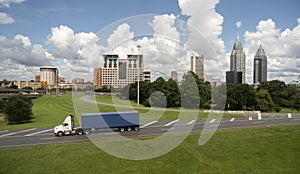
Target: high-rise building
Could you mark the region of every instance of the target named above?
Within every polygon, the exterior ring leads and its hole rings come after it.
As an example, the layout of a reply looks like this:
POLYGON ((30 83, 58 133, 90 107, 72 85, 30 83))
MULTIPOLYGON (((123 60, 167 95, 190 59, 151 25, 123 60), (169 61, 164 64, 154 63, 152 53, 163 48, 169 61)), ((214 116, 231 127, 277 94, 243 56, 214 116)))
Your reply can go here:
POLYGON ((233 84, 242 83, 242 72, 236 71, 226 71, 226 83, 231 83, 233 84))
POLYGON ((171 79, 175 80, 173 81, 178 81, 178 73, 175 71, 171 71, 171 79))
POLYGON ((40 81, 43 87, 44 86, 53 86, 57 85, 58 71, 56 67, 51 67, 45 66, 47 67, 41 67, 40 70, 40 81))
POLYGON ((120 59, 118 55, 116 54, 106 54, 108 55, 103 55, 104 57, 104 64, 102 65, 101 78, 102 85, 110 85, 115 88, 122 88, 126 86, 131 83, 135 83, 136 81, 140 81, 144 80, 143 77, 144 66, 143 61, 143 55, 137 54, 131 54, 127 55, 127 59, 120 59))
POLYGON ((265 81, 267 81, 267 58, 264 50, 261 45, 260 45, 259 49, 258 49, 254 58, 254 62, 253 83, 256 85, 258 85, 265 81))
POLYGON ((143 75, 143 80, 146 82, 151 82, 151 71, 149 70, 144 70, 143 75))
MULTIPOLYGON (((242 72, 242 83, 246 83, 246 71, 245 58, 246 60, 245 51, 244 53, 242 45, 238 37, 236 42, 235 43, 233 47, 233 49, 231 53, 230 60, 230 71, 232 72, 236 71, 238 72, 242 72)), ((231 73, 229 74, 233 74, 235 73, 231 73)))
POLYGON ((93 86, 101 86, 101 68, 94 68, 94 79, 93 86))
POLYGON ((191 58, 191 71, 195 73, 200 79, 204 79, 204 58, 202 54, 199 58, 199 56, 192 55, 191 58))

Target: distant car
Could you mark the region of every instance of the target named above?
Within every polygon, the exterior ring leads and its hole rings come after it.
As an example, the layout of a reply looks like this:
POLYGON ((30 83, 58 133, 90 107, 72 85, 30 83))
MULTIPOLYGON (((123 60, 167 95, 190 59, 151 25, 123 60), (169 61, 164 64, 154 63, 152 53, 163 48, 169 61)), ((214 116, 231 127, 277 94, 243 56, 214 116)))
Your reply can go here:
POLYGON ((23 95, 28 95, 28 93, 24 92, 20 93, 23 95))

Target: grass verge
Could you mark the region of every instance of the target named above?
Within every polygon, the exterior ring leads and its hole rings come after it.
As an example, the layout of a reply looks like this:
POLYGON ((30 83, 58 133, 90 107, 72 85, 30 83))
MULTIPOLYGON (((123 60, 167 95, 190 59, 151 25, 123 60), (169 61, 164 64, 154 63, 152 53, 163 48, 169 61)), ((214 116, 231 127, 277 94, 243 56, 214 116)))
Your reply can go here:
POLYGON ((300 170, 300 145, 300 125, 293 125, 289 126, 279 126, 268 128, 258 128, 217 131, 209 142, 202 146, 197 145, 200 133, 191 133, 184 142, 172 151, 158 158, 140 161, 134 161, 121 159, 110 155, 100 150, 90 142, 62 144, 17 148, 0 149, 0 173, 82 173, 166 173, 228 173, 233 174, 238 173, 298 173, 300 170))

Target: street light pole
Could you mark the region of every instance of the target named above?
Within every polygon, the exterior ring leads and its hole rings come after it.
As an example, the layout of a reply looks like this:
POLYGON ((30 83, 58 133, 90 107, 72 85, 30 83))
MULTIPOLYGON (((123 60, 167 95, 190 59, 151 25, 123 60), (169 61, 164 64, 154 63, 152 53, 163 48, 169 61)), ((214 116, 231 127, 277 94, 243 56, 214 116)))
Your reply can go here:
POLYGON ((138 57, 137 66, 138 70, 137 71, 138 75, 137 88, 137 106, 139 106, 139 88, 140 74, 140 50, 141 46, 139 45, 137 46, 138 50, 138 57))

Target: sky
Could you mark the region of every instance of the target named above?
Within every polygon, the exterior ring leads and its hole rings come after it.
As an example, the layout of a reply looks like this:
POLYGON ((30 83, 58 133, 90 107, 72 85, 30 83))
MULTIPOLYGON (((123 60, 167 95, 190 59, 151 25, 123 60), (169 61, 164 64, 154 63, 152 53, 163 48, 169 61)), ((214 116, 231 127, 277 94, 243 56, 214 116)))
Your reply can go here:
POLYGON ((34 80, 34 75, 39 73, 39 66, 53 66, 58 67, 61 76, 65 76, 67 81, 77 77, 87 80, 93 80, 93 68, 100 67, 103 62, 102 54, 116 52, 122 57, 131 52, 141 52, 144 57, 145 68, 151 70, 154 74, 170 76, 171 71, 176 70, 181 75, 190 69, 190 58, 191 54, 204 55, 205 73, 215 79, 225 80, 225 71, 229 71, 229 57, 234 43, 237 39, 238 35, 246 54, 246 76, 248 84, 253 82, 253 62, 254 56, 260 44, 265 49, 268 59, 268 80, 278 79, 290 83, 300 75, 300 1, 296 0, 164 0, 89 0, 85 1, 79 0, 0 0, 0 79, 17 80, 34 80), (141 50, 137 49, 136 45, 141 45, 141 50))

